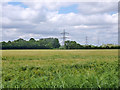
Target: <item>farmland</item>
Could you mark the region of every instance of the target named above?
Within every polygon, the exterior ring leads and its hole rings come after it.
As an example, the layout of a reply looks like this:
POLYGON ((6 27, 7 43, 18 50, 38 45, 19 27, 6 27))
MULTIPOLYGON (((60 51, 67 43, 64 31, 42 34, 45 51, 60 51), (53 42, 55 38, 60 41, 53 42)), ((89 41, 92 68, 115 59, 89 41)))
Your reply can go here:
POLYGON ((2 84, 3 88, 117 88, 118 86, 118 50, 105 50, 101 49, 103 50, 2 50, 2 70, 3 68, 2 77, 2 84))

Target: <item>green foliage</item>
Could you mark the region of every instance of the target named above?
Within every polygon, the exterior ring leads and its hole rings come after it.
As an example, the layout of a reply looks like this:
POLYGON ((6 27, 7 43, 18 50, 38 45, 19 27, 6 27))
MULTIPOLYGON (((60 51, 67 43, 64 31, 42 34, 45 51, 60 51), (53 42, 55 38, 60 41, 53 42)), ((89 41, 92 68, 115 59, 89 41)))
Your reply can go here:
POLYGON ((118 54, 117 50, 2 50, 3 54, 2 59, 3 57, 2 66, 3 66, 2 81, 3 88, 118 88, 118 81, 119 83, 118 76, 118 54))
POLYGON ((90 45, 81 45, 75 41, 65 41, 65 49, 116 49, 120 48, 120 46, 116 45, 109 44, 105 45, 98 46, 90 45))
POLYGON ((74 41, 65 41, 65 48, 68 49, 78 49, 83 48, 83 46, 79 44, 74 41))
POLYGON ((47 38, 41 39, 36 41, 34 38, 30 38, 30 39, 31 40, 27 41, 21 38, 20 39, 12 41, 4 42, 5 41, 1 42, 0 43, 0 50, 1 48, 4 49, 59 49, 57 48, 62 49, 119 49, 120 47, 120 46, 116 45, 109 44, 105 45, 98 46, 90 45, 81 45, 75 41, 65 41, 65 45, 64 46, 60 46, 59 40, 56 38, 47 38))
POLYGON ((0 43, 0 49, 119 49, 120 47, 119 45, 115 45, 109 44, 99 46, 89 45, 81 45, 75 41, 65 41, 65 45, 64 46, 60 46, 59 40, 56 38, 47 38, 41 39, 36 41, 34 38, 30 38, 30 39, 31 40, 27 41, 21 38, 20 39, 12 41, 4 42, 5 41, 1 42, 0 43))
POLYGON ((37 41, 33 38, 32 38, 28 41, 25 40, 20 38, 20 39, 12 41, 13 42, 10 41, 6 42, 2 42, 2 49, 48 49, 59 48, 60 46, 59 42, 57 38, 49 38, 41 39, 37 41))

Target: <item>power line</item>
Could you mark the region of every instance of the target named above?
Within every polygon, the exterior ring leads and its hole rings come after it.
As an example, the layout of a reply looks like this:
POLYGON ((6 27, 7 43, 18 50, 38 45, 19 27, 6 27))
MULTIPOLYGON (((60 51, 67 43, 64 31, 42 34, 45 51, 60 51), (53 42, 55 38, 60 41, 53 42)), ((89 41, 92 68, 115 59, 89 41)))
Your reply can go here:
POLYGON ((61 34, 63 35, 62 40, 63 38, 63 44, 65 47, 65 43, 67 36, 66 38, 66 34, 70 34, 66 32, 65 33, 65 28, 61 34))

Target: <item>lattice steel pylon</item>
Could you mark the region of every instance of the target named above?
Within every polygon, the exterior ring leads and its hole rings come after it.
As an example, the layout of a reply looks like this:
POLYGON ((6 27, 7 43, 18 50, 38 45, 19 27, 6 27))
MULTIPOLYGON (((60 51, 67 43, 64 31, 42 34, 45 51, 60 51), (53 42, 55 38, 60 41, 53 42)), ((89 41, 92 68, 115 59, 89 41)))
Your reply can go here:
POLYGON ((88 37, 86 35, 86 45, 88 45, 88 37))
POLYGON ((65 32, 65 28, 61 34, 63 35, 62 40, 63 38, 63 46, 65 46, 65 44, 66 38, 69 38, 65 36, 67 35, 65 34, 70 34, 67 32, 65 32))

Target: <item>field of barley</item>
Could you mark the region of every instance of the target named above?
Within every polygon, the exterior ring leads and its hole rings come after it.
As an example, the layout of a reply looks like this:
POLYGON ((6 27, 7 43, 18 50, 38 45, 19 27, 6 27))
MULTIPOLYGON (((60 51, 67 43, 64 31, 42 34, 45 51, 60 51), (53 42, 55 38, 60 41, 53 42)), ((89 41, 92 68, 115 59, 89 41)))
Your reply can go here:
POLYGON ((118 83, 118 50, 2 50, 2 70, 3 68, 2 77, 2 87, 5 88, 116 88, 119 86, 118 83))

